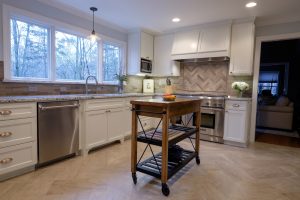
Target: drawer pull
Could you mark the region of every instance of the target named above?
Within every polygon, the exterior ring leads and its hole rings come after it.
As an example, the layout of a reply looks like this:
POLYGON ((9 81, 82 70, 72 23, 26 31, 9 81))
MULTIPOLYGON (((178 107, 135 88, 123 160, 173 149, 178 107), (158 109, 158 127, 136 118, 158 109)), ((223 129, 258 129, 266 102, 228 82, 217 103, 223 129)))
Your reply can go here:
POLYGON ((1 160, 0 159, 0 164, 5 164, 9 163, 13 161, 13 158, 6 158, 1 160))
POLYGON ((10 110, 1 110, 0 113, 0 115, 9 115, 13 112, 10 110))
POLYGON ((234 104, 231 106, 236 107, 240 107, 240 105, 238 104, 234 104))
POLYGON ((1 134, 0 132, 0 137, 8 137, 12 135, 12 132, 2 132, 1 134))

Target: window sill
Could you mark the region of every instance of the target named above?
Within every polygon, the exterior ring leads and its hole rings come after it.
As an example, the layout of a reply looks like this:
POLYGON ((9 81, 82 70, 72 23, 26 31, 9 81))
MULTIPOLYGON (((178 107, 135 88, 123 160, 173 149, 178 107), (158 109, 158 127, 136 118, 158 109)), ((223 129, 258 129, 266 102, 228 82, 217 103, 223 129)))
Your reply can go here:
MULTIPOLYGON (((71 82, 65 81, 52 81, 44 80, 46 81, 41 80, 37 81, 39 80, 34 81, 32 80, 16 80, 18 79, 10 80, 5 79, 1 81, 4 83, 8 83, 31 84, 45 84, 62 85, 85 85, 85 81, 83 82, 75 82, 69 81, 71 82)), ((114 83, 102 82, 97 85, 102 86, 117 86, 120 84, 116 83, 114 83)), ((93 82, 89 82, 88 85, 95 85, 95 83, 93 82)))

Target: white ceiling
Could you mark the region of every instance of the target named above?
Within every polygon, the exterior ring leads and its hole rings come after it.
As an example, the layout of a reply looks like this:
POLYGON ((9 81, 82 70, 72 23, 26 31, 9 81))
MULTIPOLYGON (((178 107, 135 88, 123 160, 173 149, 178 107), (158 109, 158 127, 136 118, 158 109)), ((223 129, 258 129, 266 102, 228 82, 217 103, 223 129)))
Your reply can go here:
POLYGON ((178 28, 206 23, 231 19, 235 19, 255 17, 260 25, 300 20, 300 0, 254 0, 258 3, 257 7, 249 9, 244 6, 250 0, 39 0, 69 12, 86 17, 91 17, 90 7, 94 6, 98 8, 98 12, 95 13, 96 19, 99 23, 111 24, 124 30, 129 31, 134 29, 141 28, 156 32, 163 32, 178 28), (177 23, 170 22, 173 17, 177 17, 181 18, 181 22, 177 23))

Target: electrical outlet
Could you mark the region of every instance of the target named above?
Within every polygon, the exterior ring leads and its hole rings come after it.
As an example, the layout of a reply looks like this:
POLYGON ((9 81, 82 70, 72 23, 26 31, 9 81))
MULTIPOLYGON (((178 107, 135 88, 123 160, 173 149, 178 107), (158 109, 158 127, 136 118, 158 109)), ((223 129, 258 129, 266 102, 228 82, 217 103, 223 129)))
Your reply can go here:
POLYGON ((67 88, 65 87, 60 87, 60 91, 63 92, 67 91, 67 88))
POLYGON ((29 92, 37 92, 38 90, 37 86, 29 86, 28 89, 29 92))

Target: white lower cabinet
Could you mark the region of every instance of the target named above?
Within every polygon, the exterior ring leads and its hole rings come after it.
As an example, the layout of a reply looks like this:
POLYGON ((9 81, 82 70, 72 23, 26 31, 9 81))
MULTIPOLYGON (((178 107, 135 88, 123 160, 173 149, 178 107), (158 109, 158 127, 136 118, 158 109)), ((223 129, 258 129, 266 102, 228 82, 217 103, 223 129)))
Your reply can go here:
POLYGON ((36 103, 7 103, 3 104, 0 104, 0 181, 29 171, 34 169, 34 167, 37 162, 37 130, 36 103))
POLYGON ((84 120, 85 148, 86 153, 91 149, 110 142, 119 140, 123 141, 124 139, 127 123, 125 119, 126 117, 125 107, 125 102, 123 98, 122 99, 100 100, 88 100, 84 103, 85 107, 85 111, 83 116, 84 120))
POLYGON ((108 113, 107 112, 108 134, 108 139, 109 141, 120 140, 124 139, 125 127, 128 125, 123 121, 125 117, 124 108, 118 108, 116 109, 110 109, 108 113))
POLYGON ((88 150, 94 147, 99 146, 103 144, 107 141, 107 117, 106 110, 100 110, 96 111, 93 111, 85 112, 85 129, 86 147, 88 150))
POLYGON ((234 101, 228 100, 226 101, 225 112, 224 134, 224 143, 227 144, 238 146, 247 146, 248 141, 249 129, 250 107, 250 101, 234 101))

